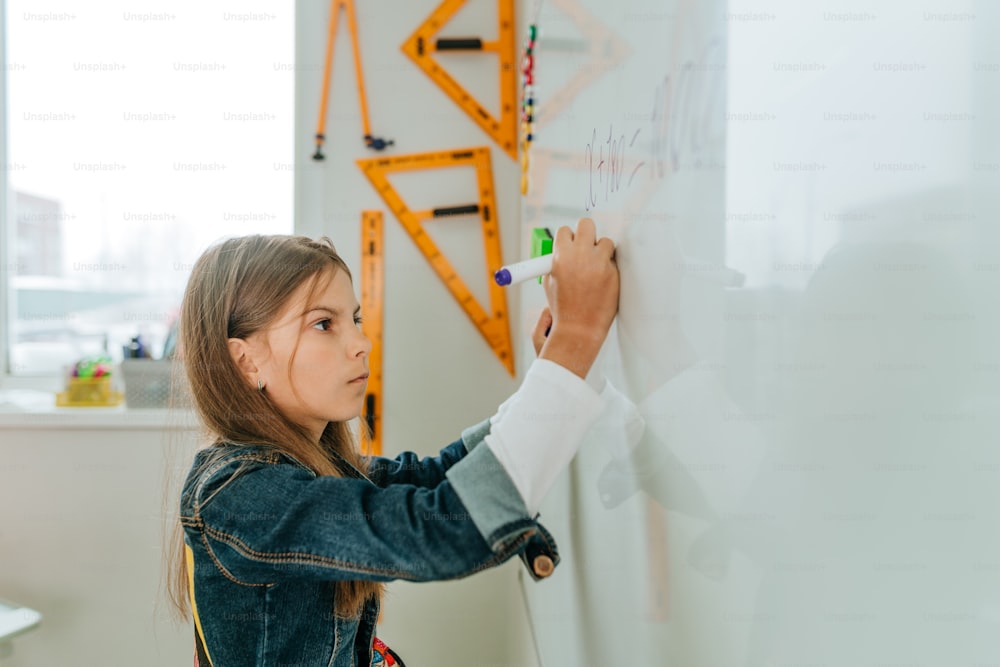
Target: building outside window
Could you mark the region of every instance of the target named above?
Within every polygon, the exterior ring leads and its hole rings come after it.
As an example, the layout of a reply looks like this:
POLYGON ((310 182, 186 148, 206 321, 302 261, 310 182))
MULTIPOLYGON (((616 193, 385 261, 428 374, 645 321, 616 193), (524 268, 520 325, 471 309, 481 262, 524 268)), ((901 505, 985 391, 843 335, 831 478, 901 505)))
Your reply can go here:
POLYGON ((7 293, 7 339, 0 342, 13 375, 54 375, 81 357, 105 353, 117 361, 132 336, 141 335, 156 356, 161 352, 194 260, 209 244, 224 237, 249 233, 291 233, 293 226, 293 185, 294 3, 173 1, 156 9, 121 0, 91 4, 56 0, 5 0, 3 47, 6 126, 3 135, 7 207, 0 226, 7 293))

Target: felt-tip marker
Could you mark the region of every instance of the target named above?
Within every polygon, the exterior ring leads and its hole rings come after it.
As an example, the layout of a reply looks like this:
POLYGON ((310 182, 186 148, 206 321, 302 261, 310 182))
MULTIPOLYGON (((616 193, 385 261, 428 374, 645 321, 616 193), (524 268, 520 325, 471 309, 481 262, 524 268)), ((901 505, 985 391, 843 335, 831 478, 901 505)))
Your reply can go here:
POLYGON ((498 285, 505 286, 517 283, 550 273, 552 269, 553 254, 547 254, 505 266, 495 272, 494 279, 498 285))

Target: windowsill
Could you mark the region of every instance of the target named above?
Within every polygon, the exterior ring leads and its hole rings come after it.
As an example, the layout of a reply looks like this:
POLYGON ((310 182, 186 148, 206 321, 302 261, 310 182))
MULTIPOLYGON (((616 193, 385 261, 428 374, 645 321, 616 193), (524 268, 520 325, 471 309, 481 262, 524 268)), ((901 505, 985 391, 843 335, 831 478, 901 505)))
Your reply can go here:
POLYGON ((0 389, 0 430, 58 430, 67 429, 108 430, 160 430, 167 429, 194 430, 200 427, 194 411, 178 409, 131 409, 123 405, 111 407, 56 407, 54 392, 29 389, 0 389))

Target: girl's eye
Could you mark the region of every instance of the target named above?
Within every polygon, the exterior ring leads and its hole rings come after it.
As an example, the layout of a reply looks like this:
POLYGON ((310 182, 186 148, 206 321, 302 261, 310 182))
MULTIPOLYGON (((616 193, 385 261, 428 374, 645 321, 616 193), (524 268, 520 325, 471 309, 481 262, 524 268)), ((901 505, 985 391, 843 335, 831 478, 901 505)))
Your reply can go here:
POLYGON ((331 319, 324 319, 312 325, 313 327, 323 331, 327 331, 330 329, 331 319))
POLYGON ((363 322, 363 318, 360 316, 355 316, 354 318, 354 322, 356 326, 360 326, 363 322))

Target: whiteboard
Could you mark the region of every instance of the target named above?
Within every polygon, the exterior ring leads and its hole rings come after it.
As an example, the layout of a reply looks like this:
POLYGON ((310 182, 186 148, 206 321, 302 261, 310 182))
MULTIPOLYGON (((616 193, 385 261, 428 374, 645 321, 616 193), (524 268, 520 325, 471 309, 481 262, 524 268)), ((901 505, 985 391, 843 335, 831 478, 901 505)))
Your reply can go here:
MULTIPOLYGON (((984 2, 723 2, 561 0, 526 6, 527 21, 538 11, 536 137, 529 154, 532 186, 522 205, 523 238, 535 227, 571 224, 586 214, 617 243, 622 290, 619 315, 597 365, 639 408, 646 430, 633 449, 615 424, 600 422, 542 508, 541 519, 558 539, 563 562, 548 581, 522 583, 541 665, 974 665, 1000 661, 1000 540, 995 529, 1000 497, 1000 361, 996 296, 1000 273, 995 193, 1000 170, 996 125, 1000 77, 1000 50, 991 34, 1000 10, 984 2)), ((521 287, 522 317, 532 322, 545 301, 539 285, 521 287)), ((523 366, 532 356, 528 340, 521 340, 523 366)))

